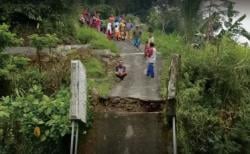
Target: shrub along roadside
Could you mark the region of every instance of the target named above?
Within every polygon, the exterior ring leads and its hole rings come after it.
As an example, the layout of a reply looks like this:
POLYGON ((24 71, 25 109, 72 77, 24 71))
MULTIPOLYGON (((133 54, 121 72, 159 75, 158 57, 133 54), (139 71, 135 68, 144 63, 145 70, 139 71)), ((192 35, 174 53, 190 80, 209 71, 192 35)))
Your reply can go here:
POLYGON ((95 29, 87 27, 88 26, 84 26, 80 28, 79 28, 77 32, 77 39, 79 39, 81 43, 86 44, 90 44, 92 48, 97 49, 110 49, 112 52, 117 53, 118 51, 117 47, 116 47, 115 43, 107 39, 107 37, 102 33, 96 31, 95 29))
MULTIPOLYGON (((250 119, 248 118, 250 115, 249 109, 250 99, 249 95, 250 89, 250 49, 237 44, 226 36, 222 40, 218 40, 217 44, 207 44, 202 48, 198 49, 194 49, 188 45, 184 44, 182 38, 176 34, 168 35, 160 34, 155 32, 156 46, 164 58, 166 70, 168 70, 171 58, 171 54, 178 53, 182 55, 182 60, 181 77, 179 83, 179 89, 177 109, 177 118, 178 142, 180 153, 221 153, 225 154, 238 153, 249 153, 248 148, 250 144, 250 136, 249 131, 250 119)), ((162 84, 166 86, 168 71, 162 73, 162 84)), ((161 90, 163 95, 166 96, 166 87, 163 86, 161 90)))
POLYGON ((177 113, 179 122, 178 125, 180 133, 179 140, 183 148, 183 153, 191 152, 192 153, 250 153, 246 150, 250 143, 249 138, 249 126, 250 121, 244 117, 249 115, 249 111, 242 108, 242 106, 249 106, 250 102, 249 96, 250 89, 249 85, 250 59, 250 49, 241 46, 226 37, 220 42, 219 47, 209 44, 203 49, 199 51, 189 51, 189 54, 184 54, 182 69, 182 78, 180 84, 179 103, 177 113), (186 143, 182 141, 188 141, 186 143))
POLYGON ((70 94, 68 89, 63 88, 53 97, 44 95, 40 86, 33 86, 27 93, 23 94, 17 90, 17 95, 14 97, 4 97, 0 104, 2 107, 6 108, 7 116, 3 117, 0 116, 3 127, 4 132, 1 145, 9 145, 4 147, 6 151, 19 151, 19 153, 43 153, 49 149, 50 149, 52 154, 60 151, 57 146, 60 141, 66 134, 70 133, 70 130, 68 116, 68 110, 69 106, 70 94), (47 143, 54 143, 53 150, 49 148, 40 146, 47 143), (30 141, 35 142, 32 144, 33 148, 30 148, 31 145, 26 143, 30 141), (11 148, 13 144, 16 149, 11 148), (38 146, 37 149, 34 147, 38 146))
MULTIPOLYGON (((85 64, 87 71, 89 95, 88 110, 89 108, 88 122, 81 132, 86 131, 86 127, 91 127, 92 111, 92 99, 91 95, 94 88, 98 90, 99 94, 103 95, 107 94, 110 89, 113 81, 106 71, 107 69, 105 64, 91 55, 86 50, 86 56, 81 53, 74 52, 74 55, 68 55, 65 57, 51 57, 49 62, 46 62, 46 66, 43 64, 40 72, 36 66, 37 65, 30 65, 28 59, 5 55, 12 58, 11 65, 15 72, 4 72, 9 75, 7 79, 11 82, 11 91, 9 95, 0 100, 0 143, 1 141, 0 151, 4 153, 14 153, 17 151, 21 153, 38 153, 62 153, 66 150, 63 141, 69 132, 70 126, 68 118, 70 94, 69 89, 63 87, 69 87, 70 72, 70 59, 80 59, 85 64), (55 145, 52 149, 51 144, 55 145), (12 60, 13 58, 17 60, 12 60)), ((10 65, 6 58, 6 66, 10 65)))
MULTIPOLYGON (((34 153, 38 154, 49 153, 68 153, 64 148, 68 146, 63 144, 63 140, 69 133, 70 126, 68 118, 70 94, 69 89, 63 87, 69 87, 70 80, 70 59, 81 59, 87 68, 87 75, 89 84, 88 88, 90 94, 94 88, 98 89, 101 95, 106 95, 110 89, 112 84, 111 76, 106 71, 107 69, 105 64, 98 59, 90 55, 81 55, 78 52, 76 56, 66 55, 68 56, 52 55, 47 62, 40 61, 40 72, 35 61, 34 63, 28 58, 18 57, 0 53, 0 78, 1 92, 4 91, 7 93, 1 93, 4 97, 0 99, 0 149, 1 153, 23 153, 30 154, 34 153)), ((8 25, 0 25, 0 40, 3 44, 0 44, 0 52, 6 46, 20 43, 22 39, 17 39, 15 34, 8 31, 8 25)), ((107 40, 105 36, 91 29, 97 34, 90 41, 99 45, 99 48, 107 48, 115 52, 117 51, 115 44, 108 40, 107 40)), ((88 110, 89 108, 88 122, 83 131, 85 131, 87 127, 91 127, 91 120, 92 116, 91 105, 92 98, 91 95, 88 99, 88 110)), ((52 43, 58 39, 48 40, 51 35, 47 35, 48 38, 43 38, 43 46, 52 46, 56 43, 52 43)), ((37 39, 39 35, 32 35, 37 39)))

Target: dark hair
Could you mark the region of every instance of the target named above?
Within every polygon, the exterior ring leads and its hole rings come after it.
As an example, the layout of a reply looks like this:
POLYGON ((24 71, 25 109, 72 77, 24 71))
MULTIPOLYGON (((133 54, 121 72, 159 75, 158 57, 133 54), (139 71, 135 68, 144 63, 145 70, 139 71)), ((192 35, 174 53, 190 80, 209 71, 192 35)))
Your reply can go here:
POLYGON ((152 42, 150 42, 150 47, 154 47, 156 45, 152 42))

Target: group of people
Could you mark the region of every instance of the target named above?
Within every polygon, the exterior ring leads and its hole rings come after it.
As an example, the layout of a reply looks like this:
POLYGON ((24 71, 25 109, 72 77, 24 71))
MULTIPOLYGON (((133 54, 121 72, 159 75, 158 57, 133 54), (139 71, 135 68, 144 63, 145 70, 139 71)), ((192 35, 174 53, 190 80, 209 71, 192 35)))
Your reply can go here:
MULTIPOLYGON (((154 41, 154 38, 151 32, 149 35, 149 37, 145 44, 144 52, 144 56, 146 60, 146 71, 145 73, 147 77, 155 78, 155 70, 156 56, 157 52, 154 41)), ((124 79, 128 74, 125 65, 124 66, 123 61, 119 61, 119 62, 115 69, 115 73, 117 77, 121 80, 125 80, 124 79)))
POLYGON ((123 40, 131 40, 132 34, 131 36, 131 32, 134 26, 132 22, 130 20, 126 21, 125 16, 116 16, 111 15, 109 18, 107 25, 106 32, 108 38, 111 39, 118 40, 116 41, 123 40))
POLYGON ((84 25, 86 25, 95 29, 97 29, 97 31, 105 33, 109 39, 113 39, 118 41, 121 40, 131 40, 132 38, 132 29, 134 29, 134 24, 129 20, 124 19, 126 18, 125 15, 117 16, 115 16, 111 15, 106 22, 106 20, 101 20, 100 15, 101 14, 96 12, 98 11, 91 12, 87 7, 86 10, 85 8, 80 16, 80 17, 79 21, 84 25))
POLYGON ((96 12, 91 13, 87 7, 86 9, 84 9, 80 17, 80 22, 85 25, 89 25, 87 26, 94 28, 98 31, 101 32, 102 30, 102 26, 103 22, 101 21, 100 14, 95 11, 96 12))
MULTIPOLYGON (((134 25, 130 20, 126 20, 125 16, 113 16, 112 14, 109 18, 106 26, 100 17, 100 14, 96 12, 90 13, 89 9, 87 8, 88 9, 84 9, 80 17, 80 22, 83 24, 93 28, 100 32, 106 33, 108 39, 113 39, 118 41, 122 40, 126 40, 131 41, 132 39, 132 43, 139 51, 141 44, 141 40, 142 32, 139 26, 134 26, 134 25)), ((150 33, 148 39, 145 44, 144 53, 144 58, 145 56, 147 66, 146 71, 146 76, 153 78, 155 77, 154 65, 156 61, 156 50, 152 33, 150 33)), ((115 69, 115 73, 117 77, 121 80, 123 80, 128 74, 125 66, 123 63, 123 61, 119 61, 119 62, 115 69)))

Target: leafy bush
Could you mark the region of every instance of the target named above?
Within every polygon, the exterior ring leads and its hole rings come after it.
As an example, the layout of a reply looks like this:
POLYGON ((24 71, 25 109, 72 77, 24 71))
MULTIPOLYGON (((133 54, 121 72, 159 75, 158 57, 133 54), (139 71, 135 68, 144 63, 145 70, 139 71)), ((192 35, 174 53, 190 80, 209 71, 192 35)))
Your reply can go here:
POLYGON ((250 122, 244 117, 240 117, 243 115, 250 114, 241 106, 249 106, 250 100, 248 95, 250 91, 249 83, 250 61, 250 49, 238 45, 230 39, 224 38, 218 46, 220 47, 209 44, 203 49, 199 51, 191 49, 182 54, 182 63, 182 79, 180 83, 180 87, 178 111, 177 113, 178 119, 179 134, 178 134, 180 145, 184 147, 182 151, 184 153, 239 153, 245 151, 246 147, 250 144, 249 140, 250 134, 244 130, 250 129, 245 125, 250 122), (242 133, 245 135, 240 135, 242 133))
POLYGON ((77 37, 81 42, 82 43, 86 44, 89 43, 93 48, 100 49, 109 49, 113 52, 117 52, 117 48, 115 44, 112 41, 108 40, 104 34, 98 32, 94 29, 87 27, 83 27, 79 29, 77 33, 77 37))
MULTIPOLYGON (((19 148, 24 147, 30 145, 25 145, 25 141, 31 141, 35 143, 33 145, 37 144, 42 146, 43 144, 52 143, 56 144, 63 137, 70 132, 70 123, 68 118, 69 108, 70 94, 68 89, 62 89, 53 97, 49 97, 43 94, 41 87, 33 86, 26 95, 21 93, 23 92, 18 92, 16 97, 6 97, 0 102, 1 108, 7 108, 6 113, 1 114, 3 119, 5 120, 0 122, 4 124, 0 128, 0 129, 4 131, 3 134, 5 134, 2 145, 13 145, 9 143, 15 144, 16 142, 20 143, 16 145, 16 150, 22 153, 19 148)), ((35 147, 29 149, 32 149, 34 154, 35 147)), ((54 150, 59 150, 55 148, 54 150)), ((44 151, 40 153, 47 152, 44 151)), ((49 151, 52 153, 54 151, 49 151)))
POLYGON ((16 88, 17 88, 21 85, 23 85, 23 87, 30 88, 30 83, 29 83, 25 81, 30 81, 31 77, 33 80, 35 76, 29 76, 30 78, 23 80, 23 75, 29 71, 29 67, 27 67, 28 62, 29 62, 27 58, 11 56, 6 54, 0 54, 0 60, 1 58, 0 65, 0 87, 1 85, 0 93, 0 97, 3 96, 8 95, 14 92, 16 88))
POLYGON ((32 34, 34 35, 29 36, 30 42, 33 47, 37 48, 38 52, 39 51, 46 47, 49 48, 55 47, 59 41, 59 38, 55 35, 57 34, 46 34, 43 36, 41 36, 37 34, 32 34))
POLYGON ((167 92, 166 85, 168 74, 168 70, 172 53, 180 53, 182 57, 181 77, 179 83, 179 89, 177 109, 177 133, 179 149, 180 153, 224 153, 228 154, 239 153, 249 153, 248 146, 250 145, 249 122, 249 109, 250 99, 249 95, 250 89, 250 48, 239 45, 228 37, 225 37, 220 41, 215 44, 207 44, 202 48, 198 49, 194 49, 190 46, 185 44, 182 38, 176 34, 166 35, 155 32, 156 47, 161 54, 164 60, 164 69, 162 73, 162 87, 161 91, 164 97, 167 92))
POLYGON ((22 39, 18 39, 16 35, 16 34, 10 32, 9 30, 9 26, 5 24, 1 24, 3 25, 0 25, 0 52, 6 47, 8 46, 20 44, 22 43, 22 39))
POLYGON ((41 36, 37 34, 33 34, 29 36, 31 46, 35 47, 36 49, 37 58, 39 65, 39 69, 41 69, 41 57, 40 53, 42 49, 46 48, 46 47, 50 49, 51 52, 51 48, 56 46, 59 41, 59 40, 55 34, 46 34, 45 36, 41 36))

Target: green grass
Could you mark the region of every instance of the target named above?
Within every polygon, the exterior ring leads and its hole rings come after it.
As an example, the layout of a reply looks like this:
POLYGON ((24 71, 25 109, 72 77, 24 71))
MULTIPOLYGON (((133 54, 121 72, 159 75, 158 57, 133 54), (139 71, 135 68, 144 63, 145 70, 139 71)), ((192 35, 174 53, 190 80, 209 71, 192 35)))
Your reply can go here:
POLYGON ((84 64, 87 70, 87 74, 89 78, 101 78, 105 77, 105 67, 103 63, 99 60, 98 59, 93 57, 89 57, 89 58, 83 61, 84 64))
POLYGON ((88 80, 88 84, 89 88, 94 89, 96 89, 97 90, 99 95, 102 96, 108 96, 109 93, 112 87, 113 80, 109 77, 105 77, 107 78, 97 79, 90 79, 88 80))
POLYGON ((90 90, 96 89, 97 90, 99 95, 102 96, 107 96, 109 93, 112 87, 113 81, 114 81, 111 75, 108 74, 106 70, 107 70, 105 65, 98 59, 94 57, 90 57, 86 59, 83 62, 87 70, 88 86, 90 90))
POLYGON ((113 53, 117 53, 118 51, 118 50, 114 42, 111 41, 106 38, 105 34, 98 32, 95 29, 87 27, 84 26, 84 27, 79 28, 77 34, 77 40, 78 38, 80 42, 86 44, 90 44, 92 48, 97 49, 110 49, 113 53))

